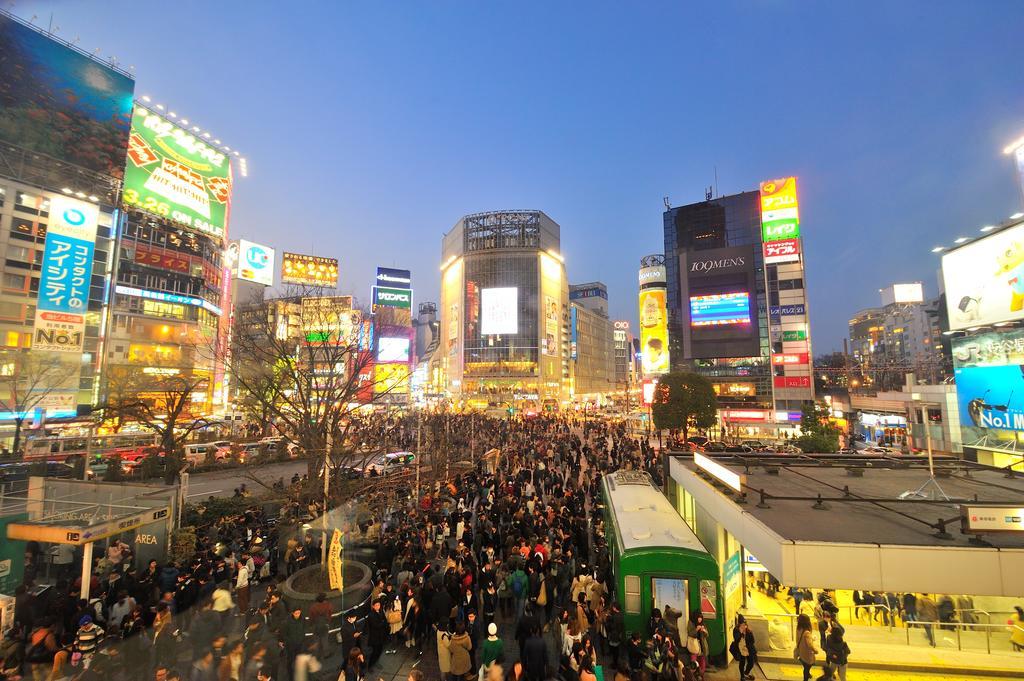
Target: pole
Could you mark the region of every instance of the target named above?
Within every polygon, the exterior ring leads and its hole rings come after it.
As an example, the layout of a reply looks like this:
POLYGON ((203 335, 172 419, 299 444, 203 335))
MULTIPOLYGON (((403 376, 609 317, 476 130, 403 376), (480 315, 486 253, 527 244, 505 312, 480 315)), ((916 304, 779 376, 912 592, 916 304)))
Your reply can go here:
POLYGON ((926 436, 926 442, 929 470, 930 478, 934 479, 933 455, 931 438, 927 415, 927 408, 922 406, 921 411, 922 420, 926 436))
POLYGON ((83 480, 89 480, 90 465, 92 456, 93 442, 95 435, 95 424, 90 424, 87 434, 86 450, 83 471, 83 480))
POLYGON ((327 561, 327 516, 329 500, 330 461, 330 457, 333 446, 333 429, 328 431, 327 438, 327 449, 325 453, 324 470, 324 485, 323 489, 324 503, 324 509, 321 517, 323 526, 322 531, 321 563, 322 569, 326 569, 327 561))
POLYGON ((417 412, 417 439, 415 464, 416 468, 416 484, 415 482, 416 491, 415 496, 417 509, 419 507, 420 497, 420 469, 422 464, 421 453, 422 416, 422 407, 417 412))
POLYGON ((92 576, 91 570, 93 555, 93 542, 89 542, 83 545, 82 569, 81 576, 81 587, 80 598, 88 602, 90 595, 91 576, 92 576))

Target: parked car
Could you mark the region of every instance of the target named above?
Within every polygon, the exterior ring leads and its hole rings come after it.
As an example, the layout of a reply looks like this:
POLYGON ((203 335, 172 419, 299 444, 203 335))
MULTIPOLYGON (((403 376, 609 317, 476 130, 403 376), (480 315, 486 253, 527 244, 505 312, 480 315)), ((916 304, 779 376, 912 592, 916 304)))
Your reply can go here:
POLYGON ((21 462, 0 464, 0 486, 27 480, 32 474, 40 474, 45 477, 62 478, 74 478, 75 467, 64 462, 48 461, 46 462, 21 462))
POLYGON ((231 443, 230 441, 214 441, 206 443, 197 443, 185 445, 184 450, 186 462, 192 466, 196 466, 205 464, 207 460, 207 453, 212 452, 217 462, 228 458, 228 453, 231 443))
POLYGON ((741 445, 749 447, 751 451, 763 451, 769 448, 768 446, 760 440, 753 439, 749 440, 742 440, 741 445))
POLYGON ((707 445, 710 441, 708 437, 702 436, 697 435, 695 436, 691 436, 687 438, 687 442, 697 445, 699 447, 703 447, 707 445))
POLYGON ((415 459, 415 454, 408 452, 395 452, 380 456, 368 463, 364 469, 365 475, 383 475, 392 470, 411 464, 415 459))
POLYGON ((704 448, 704 452, 724 452, 728 451, 728 446, 726 443, 718 441, 711 441, 706 444, 704 448))
POLYGON ((750 453, 754 451, 750 446, 743 444, 730 444, 726 446, 726 452, 739 453, 750 453))

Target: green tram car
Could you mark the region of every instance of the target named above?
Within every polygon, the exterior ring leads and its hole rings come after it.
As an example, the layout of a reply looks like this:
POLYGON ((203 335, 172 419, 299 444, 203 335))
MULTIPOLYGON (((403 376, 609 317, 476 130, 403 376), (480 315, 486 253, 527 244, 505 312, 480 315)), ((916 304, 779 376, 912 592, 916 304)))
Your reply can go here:
POLYGON ((619 471, 604 476, 602 482, 606 532, 617 600, 622 608, 626 633, 639 631, 644 639, 649 638, 648 624, 652 609, 659 608, 664 614, 665 604, 684 613, 679 622, 682 640, 685 645, 685 627, 691 612, 698 609, 703 613, 709 636, 710 653, 712 657, 724 654, 726 644, 723 601, 718 564, 645 471, 619 471))

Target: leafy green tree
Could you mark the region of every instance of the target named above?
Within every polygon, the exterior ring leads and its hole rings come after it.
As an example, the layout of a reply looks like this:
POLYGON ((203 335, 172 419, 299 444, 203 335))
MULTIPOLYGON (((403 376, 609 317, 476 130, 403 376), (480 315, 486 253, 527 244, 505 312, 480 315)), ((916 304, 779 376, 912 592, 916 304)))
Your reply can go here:
POLYGON ((717 400, 711 382, 703 376, 692 373, 671 373, 661 377, 655 389, 652 404, 652 415, 655 427, 659 430, 666 429, 680 430, 684 440, 688 438, 689 430, 704 430, 713 426, 717 418, 717 400))
POLYGON ((839 447, 839 428, 830 421, 830 414, 827 406, 815 402, 805 403, 802 409, 801 422, 802 435, 795 440, 795 445, 806 453, 835 453, 839 447))

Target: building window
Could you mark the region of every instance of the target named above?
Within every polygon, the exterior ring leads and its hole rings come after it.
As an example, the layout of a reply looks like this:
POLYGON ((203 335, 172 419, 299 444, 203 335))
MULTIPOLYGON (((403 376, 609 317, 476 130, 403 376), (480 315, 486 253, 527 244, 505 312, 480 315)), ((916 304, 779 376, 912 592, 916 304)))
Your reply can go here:
POLYGON ((32 254, 35 250, 21 246, 9 245, 7 249, 7 258, 11 260, 15 260, 27 262, 32 262, 32 254))
POLYGON ((0 302, 0 318, 21 322, 23 319, 23 305, 19 303, 7 302, 0 302))
POLYGON ((3 287, 24 291, 26 276, 18 274, 6 273, 3 276, 3 287))
POLYGON ((625 593, 625 612, 628 614, 639 614, 641 610, 640 576, 636 575, 626 575, 624 579, 625 593))
POLYGON ((17 331, 8 331, 6 334, 5 344, 9 347, 18 347, 19 343, 20 335, 17 331))

